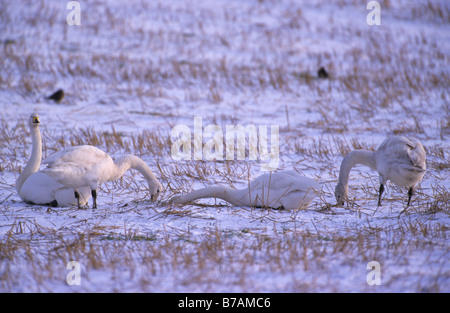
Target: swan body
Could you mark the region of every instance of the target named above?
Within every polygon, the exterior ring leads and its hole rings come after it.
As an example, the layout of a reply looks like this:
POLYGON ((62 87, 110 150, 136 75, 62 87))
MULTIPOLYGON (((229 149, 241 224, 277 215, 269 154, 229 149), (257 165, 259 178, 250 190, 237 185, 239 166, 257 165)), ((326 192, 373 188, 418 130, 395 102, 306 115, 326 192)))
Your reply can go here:
POLYGON ((237 206, 262 207, 291 210, 306 208, 315 196, 315 191, 319 190, 320 186, 315 180, 300 175, 292 171, 283 171, 283 172, 263 174, 248 184, 250 187, 238 190, 225 187, 210 187, 191 192, 187 194, 172 198, 172 203, 185 204, 203 198, 218 198, 237 206))
POLYGON ((420 141, 413 137, 399 136, 395 136, 385 139, 376 151, 360 150, 356 150, 349 153, 344 159, 341 164, 339 176, 339 182, 335 190, 336 201, 339 205, 343 205, 347 198, 349 173, 353 166, 357 164, 363 164, 378 172, 380 185, 379 194, 378 205, 381 205, 381 197, 384 190, 384 185, 388 180, 392 181, 396 185, 408 188, 408 200, 407 205, 409 206, 415 185, 422 180, 426 170, 426 154, 423 146, 420 141))
POLYGON ((78 188, 79 199, 75 198, 74 190, 65 186, 59 182, 53 177, 44 172, 40 171, 29 176, 29 178, 25 181, 20 194, 21 198, 27 202, 34 204, 48 205, 56 207, 65 207, 78 205, 78 201, 82 205, 87 205, 88 201, 91 197, 91 191, 89 187, 78 188))
POLYGON ((15 184, 19 193, 23 200, 39 204, 50 203, 57 206, 68 206, 76 204, 80 206, 87 203, 92 194, 93 200, 93 208, 96 208, 97 189, 102 183, 120 178, 125 172, 132 168, 140 171, 148 182, 152 201, 156 200, 162 190, 162 186, 142 159, 132 155, 119 156, 115 161, 106 153, 96 147, 85 145, 72 147, 56 153, 41 162, 48 166, 38 172, 42 149, 39 129, 32 124, 33 151, 29 161, 24 171, 15 184))

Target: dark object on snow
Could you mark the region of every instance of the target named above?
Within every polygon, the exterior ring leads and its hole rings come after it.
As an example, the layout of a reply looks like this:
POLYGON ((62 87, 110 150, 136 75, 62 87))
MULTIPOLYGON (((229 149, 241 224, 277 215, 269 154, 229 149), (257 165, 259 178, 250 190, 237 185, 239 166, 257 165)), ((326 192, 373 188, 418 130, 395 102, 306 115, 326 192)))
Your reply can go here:
POLYGON ((48 97, 46 98, 48 99, 53 100, 58 103, 64 98, 64 91, 61 89, 58 90, 54 93, 48 97))
POLYGON ((329 78, 329 74, 328 73, 325 69, 326 68, 322 67, 318 70, 318 76, 319 78, 324 79, 329 78))

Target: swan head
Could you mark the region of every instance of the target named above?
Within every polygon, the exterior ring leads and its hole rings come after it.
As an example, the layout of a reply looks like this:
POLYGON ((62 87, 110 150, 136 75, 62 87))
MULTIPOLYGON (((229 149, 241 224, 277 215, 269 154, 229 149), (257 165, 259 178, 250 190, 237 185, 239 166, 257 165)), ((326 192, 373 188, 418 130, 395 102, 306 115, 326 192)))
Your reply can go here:
POLYGON ((31 128, 36 127, 38 127, 40 123, 39 116, 37 113, 33 113, 30 117, 29 121, 29 125, 31 128))
POLYGON ((348 187, 340 183, 339 182, 335 189, 335 195, 337 203, 337 205, 344 205, 347 197, 348 187))
POLYGON ((149 183, 149 187, 151 199, 152 201, 156 201, 161 193, 163 189, 162 185, 157 181, 155 182, 153 182, 149 183))

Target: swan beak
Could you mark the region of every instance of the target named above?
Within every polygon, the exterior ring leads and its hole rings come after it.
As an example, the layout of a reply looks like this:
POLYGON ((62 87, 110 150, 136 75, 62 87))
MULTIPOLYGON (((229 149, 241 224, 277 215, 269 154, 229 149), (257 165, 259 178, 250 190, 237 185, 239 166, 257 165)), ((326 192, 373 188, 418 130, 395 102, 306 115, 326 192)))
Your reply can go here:
POLYGON ((33 119, 33 123, 38 124, 40 123, 39 118, 40 117, 34 117, 33 119))

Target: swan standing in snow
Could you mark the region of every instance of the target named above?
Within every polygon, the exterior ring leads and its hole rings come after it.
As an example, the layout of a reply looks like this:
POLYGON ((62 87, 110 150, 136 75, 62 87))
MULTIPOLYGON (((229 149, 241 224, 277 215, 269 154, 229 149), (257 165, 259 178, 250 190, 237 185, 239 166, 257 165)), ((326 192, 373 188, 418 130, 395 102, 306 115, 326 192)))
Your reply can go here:
POLYGON ((266 207, 270 208, 292 210, 306 208, 315 196, 315 191, 319 190, 320 186, 315 180, 300 175, 292 171, 285 171, 283 172, 263 174, 250 183, 248 188, 238 190, 225 187, 210 187, 191 192, 190 193, 172 198, 172 203, 185 204, 201 198, 218 198, 237 206, 260 207, 266 207))
POLYGON ((407 206, 409 206, 414 188, 418 182, 422 180, 426 170, 426 154, 423 146, 420 141, 412 137, 398 136, 394 136, 383 141, 377 151, 357 150, 351 152, 343 159, 340 169, 339 178, 339 182, 335 190, 335 194, 338 205, 343 205, 347 198, 349 173, 353 166, 357 164, 363 164, 378 172, 380 185, 379 192, 378 206, 381 206, 381 197, 384 190, 384 185, 388 180, 392 181, 396 185, 409 188, 407 206))
POLYGON ((42 154, 42 146, 40 134, 38 127, 39 119, 37 115, 33 115, 30 125, 32 130, 33 150, 29 161, 23 172, 19 177, 16 183, 16 187, 21 198, 26 201, 38 204, 51 204, 55 206, 72 206, 75 198, 78 207, 87 202, 91 194, 93 198, 93 208, 96 208, 97 189, 102 183, 120 178, 125 172, 131 168, 138 170, 148 182, 152 201, 156 200, 162 190, 162 186, 142 159, 132 155, 126 155, 119 157, 114 161, 110 156, 98 148, 86 145, 73 147, 56 153, 41 162, 48 166, 37 172, 42 154))
POLYGON ((80 196, 78 188, 89 186, 93 200, 93 208, 97 207, 96 199, 98 187, 105 182, 115 180, 123 176, 125 172, 132 168, 140 172, 148 182, 150 192, 152 201, 156 201, 162 190, 162 186, 158 181, 153 173, 142 159, 130 154, 118 157, 114 161, 108 154, 93 146, 85 145, 67 148, 69 149, 53 154, 42 162, 48 166, 42 171, 57 181, 65 186, 73 189, 75 198, 78 200, 80 196))

